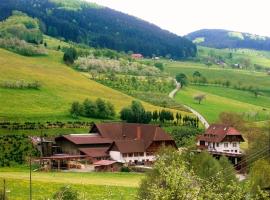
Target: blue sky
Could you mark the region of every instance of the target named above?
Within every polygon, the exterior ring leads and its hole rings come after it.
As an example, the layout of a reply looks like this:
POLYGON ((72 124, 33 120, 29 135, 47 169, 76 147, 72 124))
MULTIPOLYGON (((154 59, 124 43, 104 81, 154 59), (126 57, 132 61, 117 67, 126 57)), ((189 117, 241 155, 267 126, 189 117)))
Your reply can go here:
POLYGON ((109 7, 138 17, 155 24, 164 29, 166 29, 179 35, 184 35, 193 31, 205 28, 214 28, 231 30, 251 33, 266 36, 270 36, 270 0, 165 0, 89 0, 86 1, 95 2, 101 5, 109 7))

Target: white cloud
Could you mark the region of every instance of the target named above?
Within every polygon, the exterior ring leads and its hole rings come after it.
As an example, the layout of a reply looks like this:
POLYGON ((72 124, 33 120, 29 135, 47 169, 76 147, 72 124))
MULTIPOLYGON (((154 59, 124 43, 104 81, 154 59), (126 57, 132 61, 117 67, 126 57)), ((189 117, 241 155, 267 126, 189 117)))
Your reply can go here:
POLYGON ((161 0, 86 0, 93 2, 133 15, 155 24, 163 28, 180 35, 184 35, 195 30, 206 28, 213 28, 226 29, 238 31, 248 32, 256 34, 270 36, 270 28, 268 27, 270 16, 268 9, 270 6, 270 0, 165 0, 167 1, 161 0))

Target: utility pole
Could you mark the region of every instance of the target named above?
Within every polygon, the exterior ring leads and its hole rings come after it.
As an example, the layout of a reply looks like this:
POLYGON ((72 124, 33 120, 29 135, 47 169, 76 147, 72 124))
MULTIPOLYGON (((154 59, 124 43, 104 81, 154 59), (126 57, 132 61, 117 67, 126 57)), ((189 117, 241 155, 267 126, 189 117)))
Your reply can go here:
POLYGON ((29 181, 30 184, 29 186, 30 192, 29 190, 30 194, 30 198, 28 199, 32 200, 32 156, 30 151, 30 161, 29 165, 30 163, 29 167, 30 177, 29 176, 30 180, 29 179, 30 183, 29 181))
POLYGON ((3 200, 6 200, 6 180, 4 178, 3 183, 3 200))

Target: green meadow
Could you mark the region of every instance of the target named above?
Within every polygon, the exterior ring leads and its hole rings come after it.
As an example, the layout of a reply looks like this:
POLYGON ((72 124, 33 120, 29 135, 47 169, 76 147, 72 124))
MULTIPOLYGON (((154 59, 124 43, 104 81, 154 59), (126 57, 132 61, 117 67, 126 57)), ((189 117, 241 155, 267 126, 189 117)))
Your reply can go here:
MULTIPOLYGON (((64 121, 73 120, 69 113, 70 104, 74 101, 82 101, 87 98, 94 100, 97 98, 101 98, 112 103, 118 113, 124 106, 128 106, 134 98, 100 84, 90 79, 62 63, 62 52, 52 50, 48 50, 49 56, 26 57, 1 49, 0 50, 0 83, 7 81, 17 81, 22 80, 30 82, 38 81, 41 85, 40 89, 13 89, 0 87, 0 121, 14 121, 18 122, 31 121, 37 121, 41 122, 52 121, 64 121)), ((143 102, 143 104, 147 110, 159 110, 160 108, 143 102)), ((80 119, 83 120, 93 120, 91 119, 80 119)))
MULTIPOLYGON (((223 68, 218 65, 207 66, 203 63, 191 61, 184 62, 180 61, 163 61, 165 64, 165 71, 174 77, 178 73, 183 73, 187 75, 188 79, 191 79, 194 72, 198 71, 209 81, 213 82, 217 80, 230 81, 231 85, 230 88, 210 85, 198 85, 190 84, 176 94, 176 101, 189 106, 201 113, 209 122, 214 122, 218 120, 218 117, 221 112, 233 112, 244 113, 247 120, 258 122, 268 120, 270 119, 270 76, 265 72, 260 72, 252 70, 234 69, 227 67, 223 68), (244 86, 251 86, 260 90, 260 95, 256 98, 253 92, 235 89, 233 88, 237 85, 244 86), (206 99, 200 104, 193 99, 198 94, 206 94, 206 99)), ((253 63, 262 64, 270 64, 270 60, 269 53, 257 51, 241 50, 235 50, 234 57, 248 56, 253 63)), ((223 55, 228 54, 229 50, 221 50, 199 47, 199 54, 198 57, 203 57, 211 50, 218 54, 223 55), (203 49, 203 56, 200 50, 203 49)))
MULTIPOLYGON (((32 182, 33 200, 45 199, 52 198, 52 196, 60 187, 65 186, 69 186, 75 189, 88 199, 98 200, 99 199, 111 199, 115 200, 122 199, 135 199, 138 187, 141 180, 144 176, 143 174, 131 173, 99 173, 91 172, 93 173, 51 172, 33 172, 32 177, 32 182)), ((8 198, 14 200, 21 200, 29 198, 29 173, 26 169, 10 168, 1 168, 0 171, 0 186, 2 186, 3 180, 6 179, 6 187, 8 198)))

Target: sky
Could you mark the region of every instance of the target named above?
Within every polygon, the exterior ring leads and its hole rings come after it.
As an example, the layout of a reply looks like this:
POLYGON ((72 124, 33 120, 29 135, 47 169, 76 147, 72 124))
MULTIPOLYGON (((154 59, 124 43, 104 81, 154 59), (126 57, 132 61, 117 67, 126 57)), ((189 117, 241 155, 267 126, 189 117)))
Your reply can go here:
POLYGON ((236 31, 245 32, 266 36, 270 36, 270 0, 87 0, 87 1, 96 3, 122 12, 135 16, 157 25, 162 28, 182 36, 194 31, 205 28, 212 29, 224 29, 236 31))

